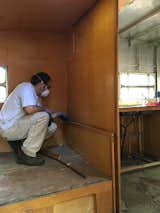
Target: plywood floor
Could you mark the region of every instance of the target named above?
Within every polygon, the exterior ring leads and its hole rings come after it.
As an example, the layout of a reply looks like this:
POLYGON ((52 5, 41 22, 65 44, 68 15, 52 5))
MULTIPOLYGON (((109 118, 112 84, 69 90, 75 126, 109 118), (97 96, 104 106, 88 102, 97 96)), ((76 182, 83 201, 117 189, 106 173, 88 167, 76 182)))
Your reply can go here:
POLYGON ((153 167, 155 168, 146 169, 136 172, 127 173, 122 175, 122 209, 121 213, 159 213, 160 211, 160 167, 153 167))
POLYGON ((3 205, 30 199, 37 197, 68 190, 78 188, 82 186, 88 185, 107 180, 98 172, 94 169, 89 168, 87 162, 81 160, 79 155, 75 154, 72 150, 68 151, 66 147, 62 148, 56 148, 59 152, 61 151, 65 156, 65 158, 71 159, 76 162, 78 162, 74 159, 80 160, 77 164, 84 164, 84 171, 87 176, 85 179, 78 175, 68 168, 56 161, 45 157, 46 161, 45 165, 38 167, 36 166, 32 167, 21 165, 16 164, 15 159, 13 153, 0 153, 0 205, 3 205))

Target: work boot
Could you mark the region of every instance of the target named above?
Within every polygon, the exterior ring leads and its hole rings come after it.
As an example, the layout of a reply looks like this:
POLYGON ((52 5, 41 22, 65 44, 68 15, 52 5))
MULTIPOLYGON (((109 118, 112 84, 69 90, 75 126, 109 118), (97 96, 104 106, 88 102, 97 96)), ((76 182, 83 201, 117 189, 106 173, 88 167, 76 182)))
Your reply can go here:
POLYGON ((37 166, 41 165, 45 163, 45 160, 40 157, 41 156, 33 157, 29 156, 25 154, 21 149, 17 155, 17 161, 15 161, 19 164, 22 164, 32 166, 37 166))
POLYGON ((24 140, 17 140, 15 141, 8 141, 8 143, 11 147, 16 155, 18 154, 19 150, 20 150, 24 140))

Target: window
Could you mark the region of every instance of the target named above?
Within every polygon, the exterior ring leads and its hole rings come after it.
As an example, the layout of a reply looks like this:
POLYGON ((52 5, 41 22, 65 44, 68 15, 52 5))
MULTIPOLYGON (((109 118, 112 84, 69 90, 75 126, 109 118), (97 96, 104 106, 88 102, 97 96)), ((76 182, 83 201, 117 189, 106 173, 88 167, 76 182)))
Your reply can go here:
POLYGON ((153 73, 121 73, 120 76, 120 105, 126 105, 143 104, 146 99, 153 99, 155 96, 155 74, 153 73))
POLYGON ((0 103, 3 103, 5 100, 8 94, 7 81, 7 67, 0 66, 0 103))

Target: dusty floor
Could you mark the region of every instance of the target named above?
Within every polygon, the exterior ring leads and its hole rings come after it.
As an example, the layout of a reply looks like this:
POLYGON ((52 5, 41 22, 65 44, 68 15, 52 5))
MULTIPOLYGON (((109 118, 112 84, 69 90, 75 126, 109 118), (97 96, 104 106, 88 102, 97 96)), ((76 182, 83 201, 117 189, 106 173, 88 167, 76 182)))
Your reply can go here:
POLYGON ((160 213, 160 167, 154 167, 156 168, 152 168, 143 170, 122 175, 122 209, 121 213, 160 213))
POLYGON ((79 155, 70 150, 69 151, 66 147, 58 149, 59 153, 61 151, 66 159, 68 159, 70 163, 73 161, 75 165, 79 168, 83 165, 85 174, 87 175, 85 179, 80 176, 68 168, 56 161, 48 158, 47 157, 45 165, 38 167, 36 166, 32 167, 21 165, 16 164, 13 153, 1 153, 0 156, 0 205, 4 205, 10 203, 26 200, 48 194, 55 193, 81 187, 87 185, 92 184, 103 181, 106 181, 107 179, 102 177, 100 173, 98 173, 94 168, 93 170, 90 168, 88 163, 81 159, 79 155))

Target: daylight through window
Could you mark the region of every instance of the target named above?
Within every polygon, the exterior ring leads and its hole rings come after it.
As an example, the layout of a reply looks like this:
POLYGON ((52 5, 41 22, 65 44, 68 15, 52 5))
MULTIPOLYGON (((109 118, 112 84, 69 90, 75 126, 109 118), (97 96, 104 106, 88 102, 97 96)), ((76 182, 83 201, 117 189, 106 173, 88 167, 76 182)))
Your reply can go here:
POLYGON ((121 73, 120 76, 120 105, 127 105, 142 104, 146 101, 145 100, 153 99, 155 96, 155 74, 153 73, 121 73))
POLYGON ((0 103, 3 103, 4 102, 6 98, 8 93, 7 84, 7 68, 2 66, 0 66, 0 103))

